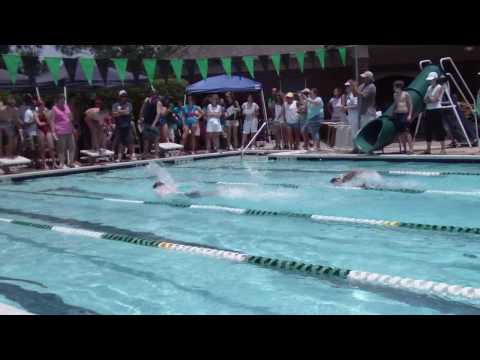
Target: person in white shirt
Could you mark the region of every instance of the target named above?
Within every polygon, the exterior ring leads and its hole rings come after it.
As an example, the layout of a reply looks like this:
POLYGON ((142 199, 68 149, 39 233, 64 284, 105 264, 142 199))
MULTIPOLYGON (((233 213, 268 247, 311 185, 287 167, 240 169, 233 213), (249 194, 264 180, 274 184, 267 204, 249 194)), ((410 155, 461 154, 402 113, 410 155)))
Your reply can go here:
POLYGON ((329 111, 331 115, 331 121, 334 122, 344 123, 346 119, 346 116, 344 108, 344 97, 340 88, 335 88, 333 94, 333 96, 330 100, 328 104, 329 111))
POLYGON ((273 121, 273 127, 275 139, 276 146, 275 147, 276 150, 285 149, 287 146, 288 139, 287 138, 287 126, 286 122, 285 117, 284 99, 282 94, 278 93, 275 96, 273 106, 273 112, 274 116, 273 121))
POLYGON ((297 103, 294 99, 294 94, 290 92, 286 95, 284 107, 285 107, 285 117, 288 127, 287 131, 288 135, 288 146, 290 150, 298 150, 300 139, 299 116, 298 112, 297 103))
MULTIPOLYGON (((253 100, 253 95, 249 94, 247 101, 242 106, 242 114, 244 115, 242 143, 242 150, 247 145, 250 138, 255 135, 258 129, 258 116, 260 108, 253 100)), ((253 145, 252 149, 256 148, 253 145)))
MULTIPOLYGON (((348 80, 345 84, 345 106, 344 110, 346 113, 346 119, 347 123, 351 126, 352 132, 352 138, 354 139, 360 129, 360 116, 359 112, 358 91, 358 85, 356 81, 352 80, 348 80)), ((356 149, 353 143, 353 153, 358 153, 358 149, 356 149)))
POLYGON ((223 109, 219 102, 219 98, 217 93, 210 98, 210 103, 207 107, 206 115, 207 117, 207 145, 206 143, 207 152, 210 152, 211 146, 213 141, 214 152, 219 150, 220 144, 220 136, 222 132, 221 118, 223 113, 223 109))
POLYGON ((436 72, 431 72, 425 80, 432 82, 428 88, 424 100, 426 105, 425 122, 425 133, 427 144, 427 149, 424 154, 431 154, 431 144, 434 137, 441 143, 441 154, 446 154, 445 145, 446 132, 444 127, 443 120, 442 99, 445 91, 445 87, 437 83, 438 75, 436 72))

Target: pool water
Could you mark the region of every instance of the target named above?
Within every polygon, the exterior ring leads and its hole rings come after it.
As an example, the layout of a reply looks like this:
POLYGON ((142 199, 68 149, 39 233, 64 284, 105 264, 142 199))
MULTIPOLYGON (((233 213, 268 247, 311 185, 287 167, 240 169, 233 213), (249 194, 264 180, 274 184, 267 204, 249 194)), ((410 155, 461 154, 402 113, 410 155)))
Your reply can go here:
MULTIPOLYGON (((480 314, 480 304, 376 289, 361 289, 312 277, 188 254, 72 235, 1 223, 0 228, 0 302, 40 314, 384 314, 480 314), (38 282, 43 285, 25 282, 19 280, 38 282)), ((269 216, 249 216, 196 209, 102 201, 83 198, 54 197, 47 194, 68 194, 151 201, 160 201, 153 191, 155 168, 140 167, 128 169, 0 184, 0 217, 112 233, 126 233, 150 239, 162 238, 256 255, 480 288, 480 236, 460 234, 315 222, 304 219, 269 216)), ((192 199, 177 196, 173 200, 196 204, 410 222, 429 224, 480 227, 476 212, 480 199, 480 185, 478 176, 384 176, 385 187, 438 191, 433 193, 411 194, 334 188, 328 181, 338 172, 359 168, 386 170, 477 172, 477 165, 469 164, 354 162, 267 161, 262 158, 239 158, 233 157, 163 166, 181 189, 209 192, 210 196, 192 199)))

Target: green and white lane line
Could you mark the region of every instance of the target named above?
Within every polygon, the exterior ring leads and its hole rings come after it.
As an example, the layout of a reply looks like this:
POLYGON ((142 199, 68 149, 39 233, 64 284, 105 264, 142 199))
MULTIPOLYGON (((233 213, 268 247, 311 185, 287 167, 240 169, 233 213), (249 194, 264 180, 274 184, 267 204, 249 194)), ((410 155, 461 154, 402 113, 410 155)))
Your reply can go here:
POLYGON ((273 216, 293 218, 299 218, 326 223, 337 223, 376 226, 387 228, 407 228, 417 230, 424 230, 449 233, 455 233, 480 235, 480 228, 465 227, 459 226, 437 225, 413 223, 391 220, 381 220, 323 215, 321 214, 301 213, 282 211, 237 208, 218 205, 200 205, 177 202, 147 201, 128 199, 106 198, 91 196, 70 195, 64 194, 41 193, 17 190, 0 190, 6 192, 31 194, 33 195, 85 199, 129 204, 166 206, 178 208, 223 212, 240 215, 257 216, 273 216))
POLYGON ((51 231, 63 234, 123 242, 130 244, 199 255, 228 260, 237 263, 247 263, 252 265, 313 276, 320 278, 329 278, 343 280, 349 284, 360 288, 364 286, 372 286, 385 288, 398 289, 418 294, 431 295, 458 299, 473 300, 480 300, 480 289, 431 281, 413 279, 409 278, 352 270, 320 265, 309 264, 297 261, 292 261, 248 255, 240 252, 219 250, 198 246, 188 246, 169 242, 144 239, 137 237, 105 233, 82 229, 41 224, 6 218, 0 218, 0 222, 9 223, 13 225, 35 228, 41 231, 51 231))

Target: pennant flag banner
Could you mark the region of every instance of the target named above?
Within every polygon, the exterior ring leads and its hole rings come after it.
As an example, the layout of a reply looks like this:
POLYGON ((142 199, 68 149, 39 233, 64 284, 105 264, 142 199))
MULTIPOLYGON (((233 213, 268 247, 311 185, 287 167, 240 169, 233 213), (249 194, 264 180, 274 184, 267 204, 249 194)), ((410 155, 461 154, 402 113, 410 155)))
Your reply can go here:
POLYGON ((52 76, 52 78, 56 86, 58 86, 58 82, 60 75, 60 70, 62 63, 62 59, 58 57, 46 57, 44 60, 52 76))
POLYGON ((89 84, 92 85, 93 73, 95 64, 95 60, 92 58, 80 58, 80 64, 83 72, 89 84))
POLYGON ((325 65, 326 53, 325 49, 321 48, 322 49, 318 49, 315 51, 318 58, 319 58, 322 69, 325 69, 325 65))
POLYGON ((232 75, 232 58, 228 57, 222 57, 221 60, 222 64, 226 74, 231 77, 232 75))
POLYGON ((271 59, 274 66, 276 72, 279 77, 280 75, 280 67, 281 55, 279 54, 273 54, 272 56, 271 54, 271 59))
POLYGON ((346 57, 347 49, 343 47, 344 48, 338 48, 339 53, 342 65, 345 66, 346 64, 346 57))
POLYGON ((143 63, 147 77, 151 85, 153 85, 154 80, 155 76, 157 61, 156 59, 145 59, 144 58, 143 63))
POLYGON ((115 66, 118 73, 119 77, 122 82, 122 84, 124 83, 126 76, 128 59, 124 58, 114 58, 112 60, 115 66))
POLYGON ((78 58, 64 58, 63 61, 64 65, 69 77, 69 80, 73 82, 74 80, 75 82, 75 76, 78 62, 78 58))
POLYGON ((18 71, 19 68, 22 63, 21 57, 19 55, 15 54, 3 54, 2 56, 8 72, 12 83, 15 85, 16 83, 18 71))
POLYGON ((199 68, 201 75, 204 80, 208 77, 208 59, 206 58, 200 58, 195 60, 199 68))
POLYGON ((245 64, 248 70, 248 71, 252 78, 255 78, 254 69, 254 63, 255 57, 253 56, 246 56, 242 57, 243 61, 245 64))
POLYGON ((108 79, 109 71, 112 61, 109 59, 96 59, 95 62, 99 72, 102 79, 105 84, 108 82, 109 78, 108 79))
POLYGON ((302 73, 304 72, 304 69, 305 53, 302 51, 296 53, 296 57, 299 65, 299 67, 302 73))
POLYGON ((170 60, 171 65, 174 71, 177 81, 180 81, 182 78, 183 60, 184 59, 180 59, 177 58, 170 60))

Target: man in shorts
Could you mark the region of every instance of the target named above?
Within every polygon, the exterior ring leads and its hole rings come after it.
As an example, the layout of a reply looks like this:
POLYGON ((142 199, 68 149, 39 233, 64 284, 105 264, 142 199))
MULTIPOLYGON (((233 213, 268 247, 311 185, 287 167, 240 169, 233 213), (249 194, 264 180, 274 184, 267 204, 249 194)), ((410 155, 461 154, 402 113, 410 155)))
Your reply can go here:
POLYGON ((112 108, 112 115, 116 123, 117 135, 119 143, 119 152, 117 161, 121 161, 123 157, 126 146, 128 148, 131 155, 131 160, 136 160, 136 158, 133 147, 132 120, 132 114, 133 108, 131 103, 128 99, 128 93, 124 90, 119 91, 119 101, 114 104, 112 108))

